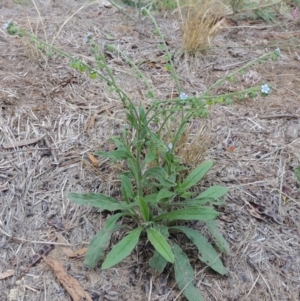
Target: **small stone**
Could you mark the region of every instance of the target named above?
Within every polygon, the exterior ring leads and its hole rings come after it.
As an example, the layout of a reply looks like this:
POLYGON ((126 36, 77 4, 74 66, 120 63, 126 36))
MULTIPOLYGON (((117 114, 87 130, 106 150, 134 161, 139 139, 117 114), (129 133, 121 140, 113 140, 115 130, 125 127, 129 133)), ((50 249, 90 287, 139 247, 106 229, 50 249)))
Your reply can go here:
POLYGON ((293 124, 292 124, 290 125, 289 125, 285 133, 286 137, 289 138, 293 139, 297 139, 299 135, 299 130, 297 125, 293 124))

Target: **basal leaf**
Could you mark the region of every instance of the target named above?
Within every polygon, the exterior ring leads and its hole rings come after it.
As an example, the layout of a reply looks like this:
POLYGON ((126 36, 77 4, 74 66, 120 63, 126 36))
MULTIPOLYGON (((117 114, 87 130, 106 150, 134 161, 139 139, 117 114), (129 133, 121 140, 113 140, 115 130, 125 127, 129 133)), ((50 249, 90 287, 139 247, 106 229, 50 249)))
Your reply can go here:
POLYGON ((87 193, 83 194, 77 193, 68 193, 68 198, 77 204, 84 205, 89 205, 98 208, 102 210, 116 211, 117 210, 124 210, 129 209, 135 206, 135 204, 130 204, 122 203, 117 200, 116 199, 106 195, 99 193, 87 193))
POLYGON ((136 201, 139 205, 140 211, 143 217, 144 221, 149 221, 149 208, 147 203, 144 198, 143 198, 139 196, 137 196, 136 199, 136 201))
POLYGON ((118 213, 116 214, 115 214, 109 217, 106 221, 105 225, 105 229, 110 229, 114 227, 115 225, 115 224, 119 218, 125 215, 124 213, 118 213))
POLYGON ((174 255, 172 251, 170 246, 167 241, 161 233, 152 228, 147 228, 147 235, 149 240, 156 250, 168 261, 172 263, 174 262, 174 255))
POLYGON ((103 269, 107 269, 115 265, 120 262, 125 258, 130 255, 132 251, 138 243, 140 235, 143 229, 142 227, 138 227, 132 231, 119 242, 114 246, 107 256, 101 267, 103 269))
POLYGON ((157 194, 158 193, 154 193, 152 194, 151 194, 144 196, 145 201, 148 203, 154 203, 154 204, 158 202, 156 202, 157 194))
POLYGON ((153 223, 153 228, 157 231, 161 233, 166 239, 169 237, 168 227, 163 225, 159 223, 153 223))
POLYGON ((221 197, 227 193, 228 192, 228 188, 223 186, 216 185, 210 187, 206 190, 194 198, 197 199, 210 199, 215 200, 221 197))
POLYGON ((107 244, 110 239, 113 232, 113 228, 111 229, 103 229, 98 232, 92 239, 90 243, 87 251, 85 256, 84 265, 90 268, 94 268, 104 255, 105 248, 107 244))
POLYGON ((175 195, 175 193, 168 190, 164 188, 160 190, 157 195, 156 200, 158 202, 167 200, 172 199, 175 195))
POLYGON ((149 263, 150 267, 151 267, 157 271, 159 272, 157 273, 162 273, 168 262, 157 250, 155 250, 153 256, 150 258, 149 263))
POLYGON ((204 263, 220 274, 224 276, 227 272, 220 258, 219 259, 219 255, 213 247, 208 241, 207 238, 195 230, 187 227, 181 226, 175 226, 169 228, 174 230, 183 232, 192 242, 198 249, 199 251, 199 259, 204 263))
POLYGON ((230 254, 230 250, 229 246, 227 242, 220 232, 218 228, 217 224, 215 220, 209 220, 211 221, 206 221, 206 225, 213 237, 217 246, 220 251, 225 253, 226 254, 230 254))
POLYGON ((173 244, 172 249, 174 253, 175 257, 174 267, 175 275, 175 279, 179 288, 183 293, 186 298, 190 301, 204 301, 199 291, 194 285, 194 272, 189 260, 185 253, 182 250, 177 244, 173 244))
POLYGON ((197 220, 202 221, 209 220, 213 219, 217 217, 219 213, 209 207, 201 206, 197 206, 199 207, 190 207, 188 208, 175 210, 167 213, 162 214, 154 218, 153 221, 168 220, 172 221, 173 220, 197 220))
POLYGON ((181 192, 185 192, 185 191, 193 186, 198 183, 211 168, 213 165, 213 161, 207 161, 203 163, 191 172, 183 182, 179 185, 178 190, 181 192))
POLYGON ((106 152, 101 151, 95 152, 95 154, 100 156, 112 159, 113 163, 114 161, 123 160, 129 160, 127 159, 132 158, 132 154, 129 151, 125 150, 115 150, 106 152))

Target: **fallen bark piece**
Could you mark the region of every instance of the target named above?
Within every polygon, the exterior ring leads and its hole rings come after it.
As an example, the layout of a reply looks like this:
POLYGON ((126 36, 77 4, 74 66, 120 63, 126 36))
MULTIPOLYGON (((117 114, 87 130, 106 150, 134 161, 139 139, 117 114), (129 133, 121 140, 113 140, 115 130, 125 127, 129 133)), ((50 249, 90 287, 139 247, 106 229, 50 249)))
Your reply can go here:
POLYGON ((65 269, 62 264, 53 258, 49 256, 50 257, 43 256, 44 261, 53 269, 59 281, 68 292, 73 299, 73 301, 92 301, 92 299, 88 293, 83 290, 83 289, 77 280, 66 273, 65 269))
POLYGON ((11 276, 13 276, 15 271, 12 269, 7 269, 6 271, 0 274, 0 280, 7 278, 11 276))
POLYGON ((63 251, 65 254, 66 255, 71 258, 80 257, 84 255, 85 255, 85 254, 87 250, 87 248, 84 248, 78 249, 74 251, 71 248, 67 247, 63 247, 63 251))
MULTIPOLYGON (((78 249, 74 251, 69 247, 65 246, 62 246, 62 250, 64 254, 71 258, 83 256, 86 253, 87 249, 88 248, 84 248, 78 249)), ((56 232, 57 242, 64 244, 65 243, 69 244, 67 240, 64 238, 62 234, 56 232)))

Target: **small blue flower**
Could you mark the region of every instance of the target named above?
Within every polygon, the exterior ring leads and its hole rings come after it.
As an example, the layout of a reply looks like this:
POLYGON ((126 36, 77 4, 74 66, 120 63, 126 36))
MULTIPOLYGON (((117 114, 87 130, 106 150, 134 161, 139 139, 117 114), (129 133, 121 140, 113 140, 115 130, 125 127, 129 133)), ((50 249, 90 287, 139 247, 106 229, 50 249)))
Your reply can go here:
POLYGON ((266 84, 265 84, 261 86, 261 92, 264 94, 269 94, 269 93, 271 90, 271 88, 266 84))
POLYGON ((276 48, 275 53, 278 55, 280 55, 281 52, 280 48, 276 48))
POLYGON ((183 91, 180 95, 180 99, 182 100, 186 100, 188 98, 188 94, 187 94, 184 92, 183 91))
POLYGON ((172 150, 173 146, 173 144, 171 143, 168 144, 168 149, 171 150, 172 150))

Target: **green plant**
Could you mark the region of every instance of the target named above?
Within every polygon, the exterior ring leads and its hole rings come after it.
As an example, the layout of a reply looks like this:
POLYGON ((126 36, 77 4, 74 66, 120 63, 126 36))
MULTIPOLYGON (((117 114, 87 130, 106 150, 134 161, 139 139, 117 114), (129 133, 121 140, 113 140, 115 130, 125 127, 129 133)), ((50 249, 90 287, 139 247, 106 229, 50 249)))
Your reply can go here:
MULTIPOLYGON (((176 151, 188 122, 191 118, 207 114, 206 104, 211 100, 218 103, 227 102, 235 97, 259 91, 260 87, 255 87, 242 91, 214 96, 210 95, 213 89, 240 72, 242 68, 226 76, 207 89, 201 97, 190 97, 180 89, 180 83, 165 41, 166 59, 169 65, 169 71, 176 84, 180 97, 167 100, 160 100, 155 97, 153 90, 147 79, 130 58, 113 45, 106 45, 106 51, 119 52, 125 63, 132 67, 147 89, 147 96, 151 103, 146 109, 142 104, 136 105, 131 99, 118 85, 113 72, 107 63, 102 49, 93 40, 92 35, 88 34, 84 40, 90 44, 91 51, 95 57, 95 67, 91 66, 71 55, 45 42, 17 26, 10 21, 4 25, 8 33, 29 37, 34 45, 49 55, 57 55, 69 58, 71 62, 70 66, 81 72, 87 72, 91 79, 99 78, 104 81, 112 92, 117 94, 123 104, 128 124, 121 137, 112 137, 117 149, 107 152, 100 151, 95 154, 109 158, 111 162, 122 161, 125 167, 120 176, 121 199, 117 199, 101 193, 69 193, 68 197, 77 204, 93 206, 102 210, 109 210, 112 214, 106 221, 104 226, 91 241, 83 263, 92 269, 105 257, 101 267, 107 269, 119 263, 130 254, 140 240, 147 238, 153 246, 153 255, 149 261, 150 266, 159 272, 163 271, 168 262, 174 264, 175 278, 184 295, 191 301, 202 300, 198 290, 194 285, 194 274, 188 258, 179 245, 175 242, 174 233, 183 233, 199 249, 199 259, 221 275, 225 274, 226 270, 219 256, 219 252, 229 253, 229 246, 220 233, 214 220, 219 214, 213 207, 223 203, 227 188, 222 186, 212 186, 200 193, 193 192, 193 187, 200 182, 213 165, 212 161, 204 162, 190 172, 189 168, 183 164, 176 151), (214 248, 207 238, 197 231, 181 223, 192 220, 202 221, 211 233, 218 250, 214 248), (125 235, 105 256, 106 247, 113 233, 121 229, 125 235), (130 222, 123 222, 125 216, 130 222), (167 135, 168 141, 163 140, 167 135), (156 125, 154 131, 152 124, 156 125)), ((164 38, 155 21, 150 14, 159 35, 164 38)), ((263 93, 269 94, 269 90, 264 86, 263 93)))
POLYGON ((294 170, 295 175, 298 182, 300 185, 300 166, 297 166, 294 170))

